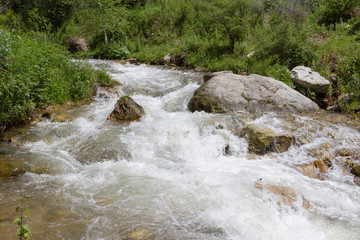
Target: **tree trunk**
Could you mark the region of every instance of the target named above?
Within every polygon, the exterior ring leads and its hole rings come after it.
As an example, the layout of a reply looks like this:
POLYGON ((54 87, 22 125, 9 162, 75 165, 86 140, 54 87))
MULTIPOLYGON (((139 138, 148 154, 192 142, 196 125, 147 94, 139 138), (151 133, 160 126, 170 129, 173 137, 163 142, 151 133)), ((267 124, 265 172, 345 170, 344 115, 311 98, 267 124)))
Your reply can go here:
POLYGON ((106 53, 108 50, 108 41, 107 32, 105 28, 104 30, 104 40, 106 53))

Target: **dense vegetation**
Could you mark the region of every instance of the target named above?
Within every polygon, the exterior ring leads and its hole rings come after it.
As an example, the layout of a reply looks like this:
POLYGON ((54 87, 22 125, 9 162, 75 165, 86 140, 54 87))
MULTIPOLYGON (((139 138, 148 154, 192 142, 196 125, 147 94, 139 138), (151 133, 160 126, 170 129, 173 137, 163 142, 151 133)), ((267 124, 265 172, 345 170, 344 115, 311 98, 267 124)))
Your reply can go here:
POLYGON ((104 71, 96 71, 85 65, 80 66, 74 62, 70 61, 70 55, 64 48, 53 42, 42 34, 33 35, 32 37, 24 34, 14 34, 6 30, 0 28, 0 122, 0 126, 4 129, 23 120, 32 109, 39 108, 53 104, 59 104, 69 101, 78 101, 91 96, 92 90, 92 84, 99 81, 105 84, 109 82, 109 77, 104 71))
MULTIPOLYGON (((360 0, 56 0, 35 0, 31 1, 1 0, 2 5, 8 9, 0 18, 0 23, 10 30, 28 35, 41 32, 49 38, 69 49, 73 40, 83 38, 89 46, 89 52, 75 52, 75 56, 89 56, 118 59, 135 57, 140 61, 161 64, 165 55, 171 54, 173 64, 188 67, 200 67, 208 71, 229 70, 244 74, 256 73, 273 77, 291 85, 290 70, 297 65, 305 65, 315 69, 332 82, 332 88, 324 102, 328 102, 324 106, 338 104, 341 111, 350 112, 360 111, 360 0)), ((37 86, 31 94, 32 99, 40 98, 42 104, 65 100, 62 95, 56 97, 46 94, 42 96, 37 86)), ((57 91, 62 93, 62 88, 71 90, 72 83, 61 82, 59 77, 49 85, 60 86, 57 91)), ((10 80, 9 67, 11 62, 1 61, 1 75, 10 80)), ((39 50, 44 51, 53 49, 60 49, 56 44, 39 41, 39 50)), ((54 55, 50 62, 61 65, 62 57, 54 55)), ((14 49, 10 56, 21 58, 21 51, 14 49)), ((36 51, 31 51, 27 58, 39 58, 36 51)), ((80 94, 63 93, 69 98, 83 94, 80 86, 80 94)), ((62 74, 67 76, 73 67, 65 67, 62 74)), ((49 70, 43 70, 42 74, 57 75, 49 70)), ((79 78, 85 79, 85 72, 77 72, 79 78)), ((316 98, 312 92, 301 90, 309 96, 316 98)), ((41 84, 41 74, 37 73, 39 77, 35 84, 41 84)), ((30 101, 26 101, 27 105, 35 105, 30 101)), ((10 110, 8 117, 15 116, 10 110)), ((61 50, 62 56, 68 54, 61 50)), ((23 63, 26 67, 31 68, 27 63, 23 63)), ((22 36, 25 41, 32 41, 22 36)), ((32 66, 30 72, 35 71, 32 66)), ((2 40, 0 45, 5 46, 2 40)))

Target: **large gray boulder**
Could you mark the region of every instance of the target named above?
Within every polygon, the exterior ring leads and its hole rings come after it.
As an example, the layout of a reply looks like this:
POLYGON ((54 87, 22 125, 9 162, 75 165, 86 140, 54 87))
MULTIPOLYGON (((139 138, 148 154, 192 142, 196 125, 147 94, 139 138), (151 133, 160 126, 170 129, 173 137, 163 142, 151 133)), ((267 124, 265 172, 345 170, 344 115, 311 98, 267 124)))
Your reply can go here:
POLYGON ((318 73, 312 69, 308 67, 302 66, 298 66, 294 68, 293 68, 291 72, 291 77, 294 83, 302 87, 308 88, 317 93, 321 94, 325 94, 329 91, 330 83, 328 80, 323 77, 318 73))
POLYGON ((247 76, 234 74, 230 72, 220 72, 207 75, 205 80, 207 80, 200 88, 196 90, 188 105, 189 110, 193 111, 203 111, 213 113, 224 113, 234 111, 264 112, 269 111, 298 113, 301 112, 312 112, 319 109, 317 104, 285 84, 272 78, 256 75, 255 74, 247 76))

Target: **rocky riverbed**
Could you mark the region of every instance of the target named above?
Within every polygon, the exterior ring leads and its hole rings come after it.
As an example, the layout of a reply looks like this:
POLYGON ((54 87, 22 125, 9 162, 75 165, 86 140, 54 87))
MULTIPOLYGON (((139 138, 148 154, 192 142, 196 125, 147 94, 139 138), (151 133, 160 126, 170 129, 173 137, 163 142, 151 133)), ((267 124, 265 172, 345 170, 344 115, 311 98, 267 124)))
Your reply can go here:
POLYGON ((16 228, 14 224, 16 200, 22 194, 29 196, 30 223, 34 239, 238 239, 357 239, 360 234, 360 182, 358 177, 360 160, 360 125, 358 121, 343 115, 314 109, 309 113, 254 111, 234 111, 223 113, 209 113, 188 109, 188 103, 203 81, 203 73, 190 70, 177 71, 168 68, 142 65, 120 64, 116 62, 93 60, 91 64, 105 69, 121 84, 110 91, 100 89, 94 101, 90 104, 59 110, 53 114, 46 115, 37 123, 7 132, 0 145, 0 239, 14 239, 16 228), (123 96, 129 96, 142 107, 144 113, 139 120, 129 122, 108 120, 116 103, 123 96))

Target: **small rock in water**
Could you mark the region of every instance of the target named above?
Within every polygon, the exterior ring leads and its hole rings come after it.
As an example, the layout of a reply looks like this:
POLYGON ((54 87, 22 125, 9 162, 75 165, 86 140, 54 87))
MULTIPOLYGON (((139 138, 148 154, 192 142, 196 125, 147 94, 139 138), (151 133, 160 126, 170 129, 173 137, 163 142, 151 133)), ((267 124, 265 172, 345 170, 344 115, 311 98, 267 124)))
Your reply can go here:
POLYGON ((15 161, 0 161, 0 179, 8 178, 22 175, 26 173, 28 171, 30 171, 30 166, 29 166, 23 162, 15 161))
POLYGON ((318 160, 308 164, 306 164, 302 166, 301 165, 303 172, 304 175, 309 177, 312 178, 320 179, 320 173, 325 173, 328 171, 328 167, 325 161, 323 160, 318 160))
POLYGON ((71 117, 72 116, 61 114, 57 114, 50 120, 53 122, 71 122, 75 120, 71 117))
POLYGON ((270 146, 274 141, 276 136, 274 131, 266 127, 259 126, 252 124, 248 124, 243 130, 241 134, 247 138, 249 145, 249 150, 257 154, 263 154, 270 150, 270 146))
POLYGON ((140 119, 145 113, 142 107, 135 102, 132 98, 127 96, 122 96, 117 102, 113 111, 108 118, 108 120, 117 121, 132 121, 140 119))
POLYGON ((356 165, 351 169, 351 173, 358 177, 360 177, 360 165, 356 165))
MULTIPOLYGON (((261 181, 262 179, 257 180, 259 181, 254 182, 254 187, 260 190, 266 189, 265 190, 269 193, 271 193, 276 195, 281 198, 277 201, 278 206, 279 205, 285 205, 289 206, 294 207, 294 203, 298 200, 297 195, 294 190, 293 190, 289 187, 273 185, 265 186, 262 185, 261 181)), ((310 205, 310 201, 306 199, 302 196, 302 207, 307 210, 311 207, 310 205)))
POLYGON ((292 135, 288 134, 284 134, 282 135, 277 135, 275 139, 276 140, 275 147, 277 152, 282 153, 287 151, 294 142, 295 144, 295 137, 292 135))
POLYGON ((140 226, 138 227, 137 227, 128 233, 128 236, 130 240, 150 240, 151 234, 151 232, 149 228, 140 226))

